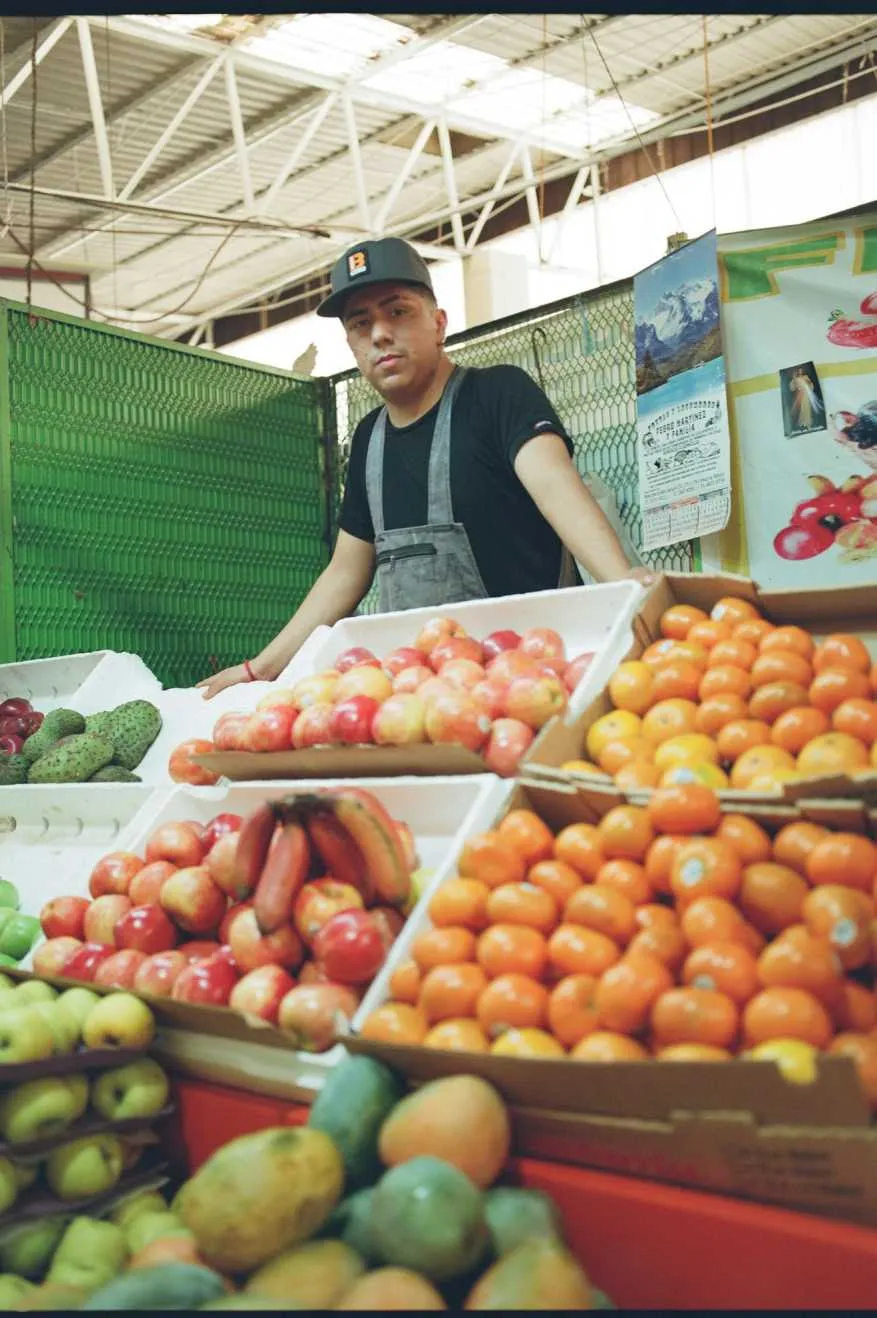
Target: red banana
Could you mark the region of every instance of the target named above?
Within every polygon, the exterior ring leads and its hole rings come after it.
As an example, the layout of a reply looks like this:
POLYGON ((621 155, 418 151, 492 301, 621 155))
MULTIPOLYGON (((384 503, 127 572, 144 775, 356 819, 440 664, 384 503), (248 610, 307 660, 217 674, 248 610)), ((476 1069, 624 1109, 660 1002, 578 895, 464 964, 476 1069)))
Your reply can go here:
POLYGON ((266 862, 277 823, 277 817, 271 804, 266 802, 244 819, 239 834, 234 863, 234 879, 238 901, 253 893, 266 862))
POLYGON ((373 794, 363 789, 345 786, 328 789, 323 795, 323 800, 332 810, 336 818, 345 828, 362 855, 370 883, 380 901, 393 905, 403 905, 410 894, 411 882, 411 869, 402 840, 393 819, 373 794))
POLYGON ((373 894, 365 862, 361 852, 348 831, 329 809, 321 808, 307 814, 306 827, 310 842, 325 866, 325 871, 338 881, 355 887, 362 895, 367 904, 371 901, 373 894))
POLYGON ((283 824, 281 833, 271 848, 257 885, 254 898, 254 913, 259 930, 264 935, 273 934, 292 920, 295 898, 307 878, 310 861, 310 849, 304 828, 297 821, 283 824))

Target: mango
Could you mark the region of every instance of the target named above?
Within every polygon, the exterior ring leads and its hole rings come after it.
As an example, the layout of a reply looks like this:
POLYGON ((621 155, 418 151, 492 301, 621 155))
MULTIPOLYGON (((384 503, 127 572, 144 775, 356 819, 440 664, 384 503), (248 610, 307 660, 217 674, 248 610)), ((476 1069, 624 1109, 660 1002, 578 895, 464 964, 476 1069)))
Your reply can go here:
POLYGON ((407 1269, 395 1267, 385 1267, 374 1271, 359 1279, 335 1307, 339 1310, 378 1311, 444 1311, 447 1307, 442 1297, 430 1283, 416 1273, 407 1269))
POLYGON ((365 1265, 361 1257, 344 1242, 336 1240, 319 1240, 307 1243, 282 1253, 258 1269, 248 1280, 244 1290, 249 1294, 270 1299, 289 1299, 304 1307, 320 1310, 334 1308, 341 1298, 365 1272, 365 1265))
POLYGON ((588 1309, 594 1307, 594 1293, 586 1275, 572 1254, 557 1242, 549 1239, 536 1239, 520 1245, 487 1270, 470 1292, 465 1304, 465 1310, 513 1310, 588 1309))
POLYGON ((482 1194, 468 1177, 456 1167, 433 1157, 417 1157, 387 1172, 376 1188, 372 1202, 373 1239, 385 1262, 414 1270, 435 1281, 449 1280, 463 1275, 478 1264, 485 1254, 489 1244, 482 1194))
POLYGON ((378 1145, 380 1156, 385 1165, 393 1167, 423 1155, 438 1158, 459 1168, 478 1186, 485 1189, 496 1180, 507 1161, 510 1143, 510 1123, 505 1104, 494 1087, 477 1076, 457 1075, 427 1083, 398 1103, 381 1127, 378 1145))

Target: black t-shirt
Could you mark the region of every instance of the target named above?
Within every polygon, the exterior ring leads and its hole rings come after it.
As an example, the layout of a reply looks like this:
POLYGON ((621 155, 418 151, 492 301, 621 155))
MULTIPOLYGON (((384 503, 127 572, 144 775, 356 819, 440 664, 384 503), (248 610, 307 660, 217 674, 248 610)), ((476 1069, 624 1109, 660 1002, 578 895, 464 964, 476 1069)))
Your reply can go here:
MULTIPOLYGON (((542 390, 524 370, 510 364, 484 368, 469 368, 453 404, 451 435, 451 484, 454 519, 465 526, 486 590, 493 596, 550 589, 558 585, 563 546, 514 472, 514 461, 521 448, 538 434, 549 430, 562 436, 572 454, 572 445, 555 411, 542 390)), ((384 521, 387 530, 425 525, 428 517, 427 483, 430 447, 439 404, 413 424, 397 429, 387 418, 384 463, 384 521)), ((346 487, 339 522, 344 532, 364 541, 374 542, 374 529, 366 493, 365 470, 368 443, 379 408, 374 410, 359 423, 353 435, 346 487)))

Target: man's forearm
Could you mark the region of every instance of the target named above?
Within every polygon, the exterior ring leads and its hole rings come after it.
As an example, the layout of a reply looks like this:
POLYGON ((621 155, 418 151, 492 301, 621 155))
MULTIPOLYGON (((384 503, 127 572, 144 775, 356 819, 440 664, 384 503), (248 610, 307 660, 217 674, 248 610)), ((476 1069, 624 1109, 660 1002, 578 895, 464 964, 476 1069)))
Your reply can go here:
POLYGON ((577 520, 563 537, 566 546, 576 559, 596 581, 605 582, 622 579, 630 573, 631 565, 614 529, 601 508, 586 487, 584 492, 591 505, 587 521, 577 520))
POLYGON ((367 592, 368 584, 363 589, 360 582, 334 571, 331 563, 319 577, 294 616, 281 631, 251 662, 257 677, 262 680, 275 680, 317 626, 330 625, 351 614, 367 592))

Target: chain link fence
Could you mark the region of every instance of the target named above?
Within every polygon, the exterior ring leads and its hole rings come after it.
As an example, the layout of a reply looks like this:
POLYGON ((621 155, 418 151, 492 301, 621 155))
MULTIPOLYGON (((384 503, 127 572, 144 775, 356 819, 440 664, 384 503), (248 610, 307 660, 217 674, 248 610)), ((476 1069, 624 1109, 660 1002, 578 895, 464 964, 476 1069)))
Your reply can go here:
MULTIPOLYGON (((642 544, 637 457, 633 290, 630 280, 586 295, 580 295, 450 337, 447 346, 452 359, 462 366, 484 367, 509 363, 527 370, 541 385, 573 439, 577 467, 583 476, 599 477, 614 495, 620 517, 636 549, 642 544)), ((357 371, 333 378, 334 414, 336 452, 334 490, 336 514, 344 482, 351 438, 358 422, 382 400, 357 371)), ((692 571, 696 541, 641 555, 646 563, 666 571, 692 571)), ((378 597, 374 588, 360 607, 361 612, 375 612, 378 597)))

